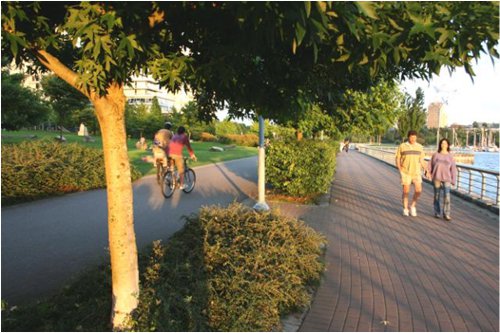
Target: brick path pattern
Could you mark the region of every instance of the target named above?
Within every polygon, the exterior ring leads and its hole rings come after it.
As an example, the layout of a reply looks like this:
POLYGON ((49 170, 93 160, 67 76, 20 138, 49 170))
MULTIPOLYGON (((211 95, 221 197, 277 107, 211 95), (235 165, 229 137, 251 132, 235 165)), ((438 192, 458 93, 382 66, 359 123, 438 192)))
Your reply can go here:
MULTIPOLYGON (((402 217, 401 196, 402 191, 397 170, 369 157, 356 152, 339 154, 336 175, 332 187, 330 207, 306 208, 307 213, 300 217, 325 235, 329 242, 326 256, 327 270, 310 308, 299 330, 304 331, 499 331, 499 261, 498 216, 452 195, 452 223, 433 217, 432 200, 433 196, 432 187, 426 183, 417 207, 418 217, 402 217)), ((286 214, 301 215, 288 206, 286 214)))

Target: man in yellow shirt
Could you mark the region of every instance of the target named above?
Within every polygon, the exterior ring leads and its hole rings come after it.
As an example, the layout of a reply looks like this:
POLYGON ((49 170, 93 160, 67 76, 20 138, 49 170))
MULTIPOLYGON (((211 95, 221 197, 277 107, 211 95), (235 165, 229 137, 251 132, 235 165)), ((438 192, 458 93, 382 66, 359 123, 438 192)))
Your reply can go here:
POLYGON ((403 187, 403 193, 402 197, 403 205, 403 216, 417 216, 416 208, 416 204, 422 190, 422 178, 421 173, 422 169, 426 170, 426 165, 424 159, 425 155, 423 150, 423 146, 417 143, 417 132, 413 130, 408 132, 408 141, 401 144, 396 153, 396 164, 401 176, 401 183, 403 187), (410 209, 408 209, 408 198, 412 182, 414 184, 415 190, 410 209))
POLYGON ((154 158, 154 163, 156 168, 156 163, 161 162, 166 169, 167 165, 167 158, 169 153, 168 150, 169 143, 173 135, 171 131, 172 124, 169 122, 164 122, 164 128, 156 132, 154 136, 153 143, 153 149, 152 147, 154 158))

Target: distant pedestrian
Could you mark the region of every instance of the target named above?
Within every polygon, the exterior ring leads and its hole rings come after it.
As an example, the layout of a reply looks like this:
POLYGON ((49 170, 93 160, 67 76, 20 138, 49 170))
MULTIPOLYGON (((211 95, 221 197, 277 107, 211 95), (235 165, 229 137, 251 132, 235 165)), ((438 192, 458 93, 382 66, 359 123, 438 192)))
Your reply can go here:
POLYGON ((349 150, 349 140, 346 139, 344 142, 343 150, 344 150, 347 154, 349 150))
POLYGON ((439 141, 438 151, 434 153, 428 165, 428 171, 434 187, 434 213, 436 218, 439 218, 443 211, 443 216, 446 221, 451 221, 451 185, 455 185, 457 177, 457 170, 455 161, 450 151, 450 144, 448 139, 444 138, 439 141), (441 189, 443 189, 444 195, 444 199, 443 210, 441 211, 440 199, 441 189))
POLYGON ((417 143, 417 132, 411 129, 408 133, 408 141, 401 144, 396 153, 396 165, 400 173, 403 190, 402 200, 403 204, 403 216, 417 216, 416 205, 422 190, 422 178, 421 173, 422 169, 426 170, 426 164, 425 166, 423 146, 417 143), (409 202, 409 194, 412 182, 414 184, 415 190, 413 198, 410 207, 408 206, 409 202))

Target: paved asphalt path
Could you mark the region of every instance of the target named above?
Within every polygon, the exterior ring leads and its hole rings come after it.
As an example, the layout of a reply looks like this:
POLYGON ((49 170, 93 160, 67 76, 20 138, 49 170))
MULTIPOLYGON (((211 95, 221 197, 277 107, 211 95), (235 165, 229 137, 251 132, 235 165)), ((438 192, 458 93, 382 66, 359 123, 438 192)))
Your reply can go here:
MULTIPOLYGON (((95 190, 1 208, 1 298, 7 301, 9 305, 21 304, 36 298, 52 294, 85 268, 98 264, 108 257, 107 249, 108 240, 106 190, 95 190)), ((156 176, 146 176, 133 184, 135 224, 137 244, 139 249, 158 239, 166 240, 183 226, 184 222, 183 216, 197 212, 201 206, 215 204, 226 205, 236 200, 240 201, 250 197, 256 197, 257 189, 257 157, 248 158, 195 168, 197 179, 196 189, 188 195, 178 190, 171 199, 164 199, 156 182, 156 176)))

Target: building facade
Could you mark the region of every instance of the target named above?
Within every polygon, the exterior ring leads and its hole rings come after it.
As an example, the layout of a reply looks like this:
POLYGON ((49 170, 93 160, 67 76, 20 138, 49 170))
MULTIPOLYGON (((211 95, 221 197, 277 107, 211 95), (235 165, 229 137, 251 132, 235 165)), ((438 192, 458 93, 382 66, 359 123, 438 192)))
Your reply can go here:
MULTIPOLYGON (((163 88, 160 88, 159 84, 150 77, 144 76, 132 76, 132 82, 128 85, 124 86, 124 93, 128 103, 132 105, 136 105, 143 104, 149 107, 152 105, 152 101, 155 96, 157 98, 163 113, 170 113, 175 106, 177 111, 180 111, 188 102, 193 100, 192 95, 181 89, 178 93, 174 94, 163 88)), ((41 77, 48 74, 41 74, 36 77, 31 75, 27 75, 25 67, 17 68, 12 62, 8 67, 10 73, 21 73, 26 75, 22 85, 33 90, 41 90, 41 77)))
POLYGON ((428 107, 427 118, 427 127, 430 128, 440 128, 447 127, 448 121, 447 113, 445 109, 444 104, 440 102, 433 102, 435 103, 431 103, 428 107))
POLYGON ((124 93, 129 104, 134 105, 138 105, 143 104, 150 107, 155 96, 158 100, 162 113, 170 113, 174 107, 177 111, 181 110, 183 106, 193 99, 191 95, 183 90, 180 90, 178 93, 174 94, 165 89, 160 87, 158 83, 154 81, 151 77, 143 76, 132 76, 132 82, 124 87, 124 93))

